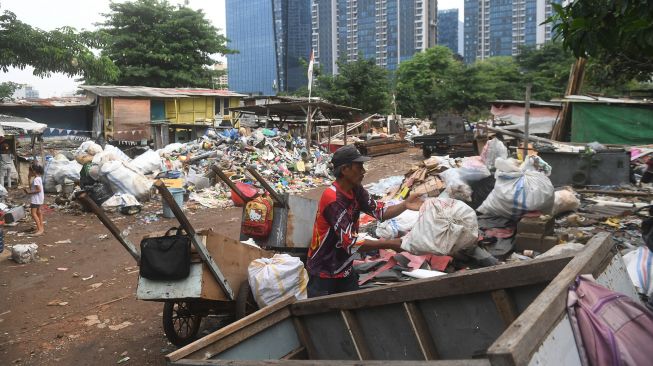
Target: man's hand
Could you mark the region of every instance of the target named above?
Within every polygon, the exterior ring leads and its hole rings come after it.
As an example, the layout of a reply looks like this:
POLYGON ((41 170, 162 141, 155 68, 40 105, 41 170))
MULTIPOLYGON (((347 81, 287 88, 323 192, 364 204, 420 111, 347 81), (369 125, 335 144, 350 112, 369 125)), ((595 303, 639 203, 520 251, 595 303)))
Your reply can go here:
POLYGON ((419 211, 424 201, 421 197, 421 196, 411 193, 406 199, 405 201, 406 209, 409 209, 415 211, 419 211))

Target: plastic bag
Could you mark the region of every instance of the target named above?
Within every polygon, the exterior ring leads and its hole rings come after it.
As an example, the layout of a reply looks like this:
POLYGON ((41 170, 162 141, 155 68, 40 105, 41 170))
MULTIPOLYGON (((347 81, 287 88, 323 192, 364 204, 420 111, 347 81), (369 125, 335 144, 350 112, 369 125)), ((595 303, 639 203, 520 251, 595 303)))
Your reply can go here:
MULTIPOLYGON (((415 225, 419 217, 419 212, 411 210, 406 210, 399 215, 391 219, 378 223, 375 233, 378 238, 385 239, 390 239, 397 238, 410 231, 415 225)), ((399 203, 398 201, 393 204, 399 203)))
POLYGON ((554 188, 549 178, 544 174, 538 171, 531 170, 527 167, 523 170, 516 168, 514 163, 511 160, 497 159, 496 163, 497 171, 495 175, 496 180, 494 188, 487 198, 477 210, 484 214, 495 216, 517 219, 529 211, 540 211, 546 213, 550 213, 553 207, 554 201, 554 188), (503 167, 510 171, 502 171, 503 167))
POLYGON ((554 203, 552 211, 552 215, 555 216, 559 214, 564 212, 575 211, 580 207, 580 200, 576 197, 575 193, 572 188, 566 187, 563 189, 555 192, 554 199, 554 203))
POLYGON ((495 162, 497 158, 507 159, 508 155, 508 151, 506 147, 500 139, 494 138, 486 143, 480 155, 481 160, 484 162, 488 169, 493 169, 495 166, 495 162))
POLYGON ((84 141, 78 148, 74 153, 74 157, 77 162, 81 164, 85 164, 91 162, 94 156, 99 153, 103 151, 101 146, 92 141, 84 141))
POLYGON ((637 288, 638 292, 644 294, 650 298, 653 297, 653 253, 646 247, 640 247, 624 255, 623 258, 628 273, 635 287, 637 288))
POLYGON ((156 172, 161 170, 161 159, 160 155, 156 152, 152 150, 147 150, 142 154, 138 156, 130 162, 131 165, 143 174, 148 174, 156 172))
POLYGON ((458 200, 447 198, 429 198, 424 203, 419 212, 419 219, 411 231, 402 240, 401 248, 415 254, 452 255, 462 250, 476 245, 478 238, 478 224, 476 214, 472 208, 458 200))
POLYGON ((56 193, 56 186, 60 184, 64 184, 65 178, 78 183, 80 179, 80 171, 83 167, 77 161, 59 160, 51 160, 45 163, 44 173, 42 178, 44 187, 44 192, 51 193, 56 193))
POLYGON ((18 263, 23 264, 32 262, 38 258, 38 245, 33 243, 31 244, 21 244, 13 245, 11 253, 11 259, 18 263))
POLYGON ((271 304, 277 301, 288 294, 294 294, 297 299, 307 299, 307 291, 308 275, 300 259, 286 254, 276 254, 271 258, 263 258, 257 259, 251 262, 248 267, 248 280, 258 306, 262 308, 271 304))
POLYGON ((100 173, 106 178, 113 192, 118 193, 129 193, 135 197, 140 201, 145 201, 150 199, 150 189, 153 182, 121 161, 110 161, 105 163, 104 163, 100 169, 100 173))
POLYGON ((448 196, 448 197, 468 202, 472 201, 471 200, 472 192, 471 188, 461 177, 461 172, 460 168, 452 168, 440 173, 440 177, 444 180, 446 186, 445 190, 448 196))

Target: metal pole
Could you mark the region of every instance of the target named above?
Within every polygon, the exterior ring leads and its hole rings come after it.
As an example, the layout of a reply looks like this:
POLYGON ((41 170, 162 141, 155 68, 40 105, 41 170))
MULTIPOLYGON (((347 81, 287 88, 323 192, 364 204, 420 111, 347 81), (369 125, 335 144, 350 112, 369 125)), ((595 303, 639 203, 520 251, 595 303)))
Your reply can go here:
POLYGON ((525 162, 528 155, 529 147, 529 126, 530 110, 530 106, 531 90, 532 86, 529 82, 526 87, 525 102, 524 121, 525 125, 524 130, 524 139, 523 158, 525 162))

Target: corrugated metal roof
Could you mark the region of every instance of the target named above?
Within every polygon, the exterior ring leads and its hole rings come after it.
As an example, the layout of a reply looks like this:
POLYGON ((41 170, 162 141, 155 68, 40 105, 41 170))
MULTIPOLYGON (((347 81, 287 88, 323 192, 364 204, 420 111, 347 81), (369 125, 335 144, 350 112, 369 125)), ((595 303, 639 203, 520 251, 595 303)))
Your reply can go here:
MULTIPOLYGON (((562 107, 562 103, 557 101, 553 102, 541 101, 531 101, 528 103, 532 106, 534 106, 558 107, 558 108, 562 107)), ((525 101, 521 100, 495 100, 491 103, 494 104, 504 104, 519 105, 523 106, 525 105, 525 101)))
POLYGON ((139 86, 99 86, 81 85, 80 88, 91 93, 104 97, 132 97, 155 98, 180 98, 196 96, 234 97, 245 97, 246 95, 237 93, 227 90, 206 89, 196 88, 158 88, 139 86))
POLYGON ((614 104, 631 104, 647 106, 653 106, 653 100, 643 99, 610 98, 602 97, 597 97, 581 95, 570 95, 560 99, 554 99, 553 101, 559 102, 582 103, 614 104))
POLYGON ((0 102, 0 106, 19 107, 23 106, 36 107, 80 107, 92 105, 94 103, 94 99, 87 96, 78 96, 74 97, 58 97, 39 99, 23 99, 0 102))

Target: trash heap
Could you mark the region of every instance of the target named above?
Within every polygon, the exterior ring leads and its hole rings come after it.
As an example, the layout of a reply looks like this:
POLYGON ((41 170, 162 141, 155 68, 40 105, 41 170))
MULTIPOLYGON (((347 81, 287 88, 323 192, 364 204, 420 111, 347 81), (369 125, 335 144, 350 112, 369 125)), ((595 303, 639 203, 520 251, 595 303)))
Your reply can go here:
POLYGON ((226 207, 231 205, 231 193, 228 187, 217 179, 210 168, 215 164, 233 181, 257 185, 255 181, 246 175, 245 169, 251 166, 263 176, 271 186, 279 192, 300 192, 329 183, 332 179, 328 167, 330 155, 318 149, 307 149, 305 141, 274 129, 261 128, 249 133, 245 130, 226 129, 220 133, 211 130, 199 139, 185 143, 172 143, 158 150, 148 150, 132 159, 116 147, 109 145, 103 147, 91 141, 83 142, 69 158, 61 153, 46 162, 44 182, 46 193, 61 193, 68 184, 79 183, 80 188, 85 190, 94 201, 106 209, 132 207, 150 199, 154 180, 160 178, 175 180, 189 193, 189 200, 206 207, 226 207))

